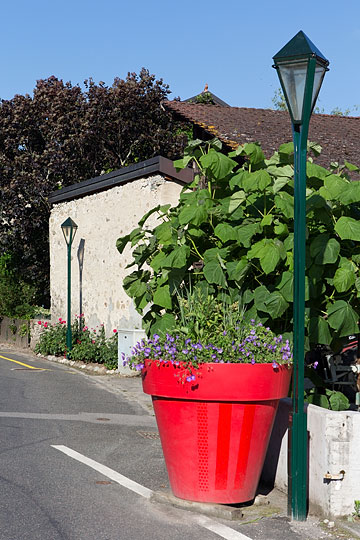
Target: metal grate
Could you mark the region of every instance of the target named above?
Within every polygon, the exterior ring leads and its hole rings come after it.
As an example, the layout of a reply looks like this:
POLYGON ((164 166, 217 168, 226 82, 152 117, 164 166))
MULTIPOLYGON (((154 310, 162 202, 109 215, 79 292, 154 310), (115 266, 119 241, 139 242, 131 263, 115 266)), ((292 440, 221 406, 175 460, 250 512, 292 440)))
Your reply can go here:
POLYGON ((142 437, 146 439, 157 440, 161 439, 158 432, 153 432, 137 431, 138 434, 142 437))

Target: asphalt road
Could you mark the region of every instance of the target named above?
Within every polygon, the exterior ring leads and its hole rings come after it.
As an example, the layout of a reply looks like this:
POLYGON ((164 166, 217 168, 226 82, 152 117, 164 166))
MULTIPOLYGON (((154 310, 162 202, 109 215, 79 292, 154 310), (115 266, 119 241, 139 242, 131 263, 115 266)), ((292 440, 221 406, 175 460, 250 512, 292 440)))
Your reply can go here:
POLYGON ((315 523, 312 529, 309 523, 301 525, 292 524, 281 512, 275 519, 256 514, 255 518, 236 523, 192 513, 163 504, 155 504, 148 499, 152 491, 167 491, 169 487, 155 421, 146 405, 135 399, 132 390, 140 382, 114 378, 108 383, 101 377, 85 375, 81 372, 34 356, 18 353, 2 348, 0 355, 0 540, 138 540, 144 538, 151 540, 215 540, 221 538, 232 540, 287 540, 337 538, 324 533, 315 523))

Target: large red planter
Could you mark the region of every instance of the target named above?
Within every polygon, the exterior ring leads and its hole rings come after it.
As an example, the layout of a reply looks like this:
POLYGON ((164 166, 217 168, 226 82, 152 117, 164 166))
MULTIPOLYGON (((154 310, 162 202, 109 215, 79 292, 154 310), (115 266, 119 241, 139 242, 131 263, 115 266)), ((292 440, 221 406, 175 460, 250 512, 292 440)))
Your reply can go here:
POLYGON ((155 362, 146 362, 142 375, 144 393, 151 394, 170 483, 174 495, 183 499, 202 502, 225 503, 237 503, 249 501, 254 498, 262 469, 279 399, 287 396, 291 377, 291 369, 284 365, 274 369, 271 364, 203 364, 197 373, 195 381, 182 383, 179 377, 183 367, 170 364, 159 365, 155 362))

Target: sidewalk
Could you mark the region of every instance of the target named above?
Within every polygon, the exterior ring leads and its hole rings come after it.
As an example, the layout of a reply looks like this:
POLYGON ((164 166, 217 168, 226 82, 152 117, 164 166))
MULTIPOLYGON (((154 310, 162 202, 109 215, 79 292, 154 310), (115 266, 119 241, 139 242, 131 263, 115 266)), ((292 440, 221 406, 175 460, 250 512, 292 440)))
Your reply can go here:
MULTIPOLYGON (((172 496, 169 485, 163 485, 164 489, 160 492, 154 492, 149 503, 156 510, 164 514, 172 515, 174 512, 179 514, 184 522, 193 519, 205 519, 209 518, 223 528, 223 535, 214 529, 214 538, 227 538, 231 540, 289 540, 319 540, 324 539, 333 540, 337 539, 352 540, 360 539, 360 522, 341 520, 332 521, 315 516, 308 516, 307 522, 299 522, 291 521, 287 515, 287 495, 275 489, 261 488, 253 504, 249 505, 203 505, 179 500, 172 496)), ((140 376, 126 377, 115 374, 101 374, 101 371, 79 365, 66 366, 66 369, 75 369, 108 392, 117 394, 121 401, 126 400, 139 405, 146 414, 153 416, 151 398, 143 393, 140 376)), ((3 354, 14 354, 33 359, 38 358, 30 351, 20 351, 5 344, 1 349, 3 354)), ((147 436, 158 439, 156 429, 152 428, 147 436)), ((161 455, 160 441, 158 448, 161 455)), ((153 471, 154 476, 158 473, 153 471)))

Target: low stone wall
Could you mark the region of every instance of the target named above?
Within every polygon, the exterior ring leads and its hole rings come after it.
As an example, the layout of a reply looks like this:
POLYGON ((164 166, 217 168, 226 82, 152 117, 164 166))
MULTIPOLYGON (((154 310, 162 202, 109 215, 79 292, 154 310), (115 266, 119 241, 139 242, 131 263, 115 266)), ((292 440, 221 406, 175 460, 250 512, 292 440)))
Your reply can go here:
MULTIPOLYGON (((310 512, 321 514, 327 517, 336 517, 349 515, 354 512, 354 500, 360 500, 360 414, 356 411, 330 411, 310 404, 307 408, 308 444, 308 485, 309 507, 310 512)), ((292 405, 290 399, 281 400, 270 442, 269 447, 262 474, 262 480, 268 484, 273 484, 282 491, 287 492, 288 476, 288 420, 292 405)))

